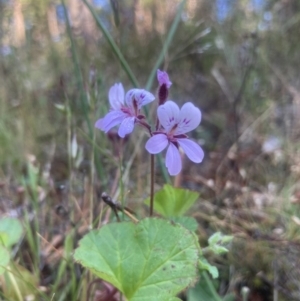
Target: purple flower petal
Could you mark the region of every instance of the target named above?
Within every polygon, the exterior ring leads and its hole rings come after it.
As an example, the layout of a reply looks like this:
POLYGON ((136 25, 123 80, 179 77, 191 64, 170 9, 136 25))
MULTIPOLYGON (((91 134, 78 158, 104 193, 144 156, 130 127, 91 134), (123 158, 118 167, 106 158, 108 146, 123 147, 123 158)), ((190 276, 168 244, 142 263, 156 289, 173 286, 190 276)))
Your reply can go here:
POLYGON ((176 146, 172 143, 170 143, 166 155, 166 166, 170 175, 173 176, 177 175, 181 170, 182 168, 182 164, 180 155, 179 151, 176 146))
POLYGON ((135 112, 139 111, 141 108, 141 107, 146 105, 153 101, 155 98, 155 96, 151 93, 143 89, 131 89, 126 93, 125 100, 127 105, 135 112))
POLYGON ((141 107, 146 105, 150 103, 155 100, 155 96, 151 93, 143 89, 138 89, 140 90, 136 93, 136 97, 138 102, 139 109, 141 109, 141 107))
POLYGON ((172 83, 169 79, 168 73, 164 71, 157 70, 157 79, 159 83, 159 84, 161 87, 164 83, 166 85, 168 89, 169 89, 172 84, 172 83))
POLYGON ((121 138, 122 138, 126 137, 124 136, 132 132, 134 128, 135 118, 136 117, 126 117, 122 122, 119 128, 118 133, 121 138))
POLYGON ((204 153, 201 147, 196 143, 186 138, 179 138, 181 139, 177 139, 177 141, 184 151, 190 160, 196 163, 201 163, 204 157, 204 153))
POLYGON ((116 110, 120 110, 124 103, 124 89, 122 84, 121 83, 117 83, 111 87, 108 95, 110 104, 112 109, 116 110))
POLYGON ((116 110, 117 111, 112 111, 105 115, 105 117, 101 119, 96 122, 95 126, 100 129, 107 133, 110 129, 119 124, 127 117, 127 114, 123 113, 122 111, 116 110))
POLYGON ((190 102, 188 102, 183 105, 180 112, 180 122, 179 120, 178 126, 174 132, 175 135, 182 134, 189 132, 193 130, 199 126, 201 119, 201 111, 190 102))
POLYGON ((178 106, 175 102, 171 101, 167 101, 166 103, 158 107, 157 112, 158 118, 161 124, 167 132, 170 132, 175 125, 178 121, 179 119, 179 115, 180 111, 178 106))
POLYGON ((164 134, 157 134, 153 136, 147 141, 147 142, 145 146, 146 150, 151 154, 155 154, 159 153, 164 150, 167 146, 169 142, 166 135, 164 134))

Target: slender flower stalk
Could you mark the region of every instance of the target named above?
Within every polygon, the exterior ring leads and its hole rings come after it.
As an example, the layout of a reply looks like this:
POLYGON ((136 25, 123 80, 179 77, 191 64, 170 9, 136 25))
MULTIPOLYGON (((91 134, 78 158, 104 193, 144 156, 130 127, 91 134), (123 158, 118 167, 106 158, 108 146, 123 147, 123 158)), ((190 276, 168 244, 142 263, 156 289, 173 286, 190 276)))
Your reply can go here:
MULTIPOLYGON (((157 70, 157 79, 159 83, 158 94, 158 105, 160 105, 164 104, 168 97, 168 91, 172 84, 167 73, 168 72, 157 70)), ((153 154, 151 154, 151 170, 150 195, 150 216, 154 215, 153 214, 154 200, 154 192, 155 172, 155 158, 153 154)), ((156 125, 155 127, 157 131, 159 127, 160 126, 158 118, 156 118, 156 125)), ((153 136, 152 132, 150 130, 150 136, 153 136)))
POLYGON ((151 174, 150 185, 150 218, 153 214, 154 202, 154 190, 155 172, 155 156, 152 154, 150 155, 151 159, 151 164, 150 169, 151 174))

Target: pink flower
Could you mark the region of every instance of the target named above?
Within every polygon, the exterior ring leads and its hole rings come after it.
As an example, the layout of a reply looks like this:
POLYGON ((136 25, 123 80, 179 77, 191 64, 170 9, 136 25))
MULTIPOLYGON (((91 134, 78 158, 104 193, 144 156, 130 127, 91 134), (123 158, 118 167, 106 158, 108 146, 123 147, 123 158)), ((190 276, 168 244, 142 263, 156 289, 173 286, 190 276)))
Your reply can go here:
POLYGON ((172 84, 172 83, 169 79, 168 73, 164 71, 157 70, 157 79, 159 83, 160 87, 161 86, 165 84, 167 88, 168 90, 172 84))
POLYGON ((166 157, 166 166, 171 176, 176 175, 182 170, 182 163, 178 147, 180 146, 191 161, 198 163, 202 162, 204 155, 202 148, 196 143, 188 138, 185 134, 195 129, 200 124, 201 118, 201 111, 190 102, 184 104, 180 110, 176 103, 172 101, 168 101, 163 105, 159 106, 157 110, 158 119, 163 127, 162 131, 155 132, 153 136, 148 140, 145 147, 148 152, 152 154, 156 154, 161 152, 168 146, 166 157))
POLYGON ((120 124, 118 135, 122 138, 133 131, 135 123, 140 122, 140 120, 144 118, 144 116, 140 114, 141 107, 151 102, 155 99, 154 95, 147 91, 142 89, 132 89, 127 92, 125 98, 125 104, 124 101, 124 89, 121 83, 116 84, 110 88, 108 96, 111 108, 110 112, 106 114, 104 118, 99 119, 95 124, 95 127, 107 133, 111 128, 120 124))

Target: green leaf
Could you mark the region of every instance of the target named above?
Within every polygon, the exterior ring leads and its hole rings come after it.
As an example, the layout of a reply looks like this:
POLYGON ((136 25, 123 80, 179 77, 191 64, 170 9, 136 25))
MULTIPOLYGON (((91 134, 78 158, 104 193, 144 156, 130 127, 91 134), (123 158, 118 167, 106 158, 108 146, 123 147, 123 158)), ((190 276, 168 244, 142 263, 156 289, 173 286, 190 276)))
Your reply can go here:
POLYGON ((36 297, 39 289, 37 289, 39 281, 36 275, 33 274, 22 266, 12 261, 7 267, 3 275, 0 276, 0 283, 5 300, 28 300, 31 296, 31 300, 37 300, 36 297))
POLYGON ((14 218, 5 217, 5 218, 0 219, 0 237, 0 243, 3 243, 4 246, 8 248, 12 246, 19 241, 22 235, 23 231, 22 226, 19 220, 14 218), (2 233, 4 233, 4 235, 1 234, 2 233))
POLYGON ((0 245, 6 246, 7 245, 9 241, 9 237, 7 233, 5 232, 0 232, 0 245))
POLYGON ((214 245, 218 243, 221 239, 222 235, 221 232, 217 232, 215 233, 211 236, 210 237, 208 240, 209 245, 214 245))
POLYGON ((228 244, 233 238, 233 236, 224 235, 220 232, 215 232, 208 240, 209 245, 208 249, 215 254, 220 255, 228 252, 228 249, 225 247, 220 245, 224 244, 228 244))
POLYGON ((5 271, 6 266, 8 265, 10 260, 10 256, 8 250, 4 247, 0 245, 0 275, 4 273, 5 271))
MULTIPOLYGON (((159 213, 165 217, 169 217, 180 216, 184 214, 194 203, 198 199, 199 195, 197 192, 192 191, 185 189, 179 188, 175 188, 167 183, 162 189, 155 193, 154 198, 154 210, 159 213)), ((150 205, 150 198, 145 199, 145 204, 150 205)))
POLYGON ((228 249, 222 246, 216 245, 212 246, 211 245, 210 249, 213 253, 218 255, 223 254, 228 252, 228 249))
POLYGON ((166 220, 155 218, 146 218, 136 224, 129 222, 116 223, 105 225, 99 230, 94 230, 87 234, 80 242, 80 246, 76 250, 74 256, 76 260, 96 274, 97 276, 110 283, 120 290, 129 301, 156 301, 154 300, 167 301, 172 300, 179 292, 185 289, 196 281, 198 273, 197 265, 199 254, 199 246, 195 235, 180 225, 172 223, 166 220))
POLYGON ((234 237, 229 235, 224 235, 220 232, 217 232, 213 234, 208 240, 209 245, 222 244, 227 244, 231 242, 234 237))
POLYGON ((223 301, 235 301, 236 299, 236 298, 235 294, 229 294, 225 296, 224 297, 222 300, 223 301))
POLYGON ((230 235, 225 235, 223 236, 222 236, 221 240, 221 244, 226 244, 230 243, 233 239, 234 237, 230 235))
POLYGON ((214 266, 211 265, 207 260, 207 259, 202 256, 201 256, 199 260, 199 266, 200 270, 205 271, 205 270, 209 272, 214 279, 218 278, 219 274, 218 269, 214 266))
POLYGON ((198 229, 198 224, 195 218, 191 217, 183 216, 179 216, 175 217, 171 217, 170 220, 172 221, 180 224, 187 229, 194 232, 198 229))

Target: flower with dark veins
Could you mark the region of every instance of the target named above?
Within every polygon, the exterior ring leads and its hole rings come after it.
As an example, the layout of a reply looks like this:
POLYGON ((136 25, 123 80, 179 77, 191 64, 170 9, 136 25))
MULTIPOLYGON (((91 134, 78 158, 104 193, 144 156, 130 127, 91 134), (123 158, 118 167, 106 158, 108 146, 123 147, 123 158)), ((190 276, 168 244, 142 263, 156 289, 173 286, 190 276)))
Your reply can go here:
POLYGON ((132 89, 127 92, 125 98, 125 104, 124 101, 124 89, 121 83, 116 84, 110 88, 108 96, 111 108, 110 112, 105 115, 104 118, 99 119, 95 124, 95 127, 107 133, 111 129, 116 126, 120 124, 118 131, 118 135, 122 138, 129 134, 133 131, 135 123, 139 123, 143 124, 142 120, 144 117, 140 112, 142 107, 150 103, 155 99, 154 95, 147 91, 142 89, 132 89))
POLYGON ((166 166, 171 176, 177 175, 182 170, 182 164, 179 149, 180 146, 190 160, 196 163, 202 162, 204 155, 202 148, 196 143, 188 138, 186 134, 187 133, 197 128, 201 120, 201 111, 190 102, 184 104, 181 109, 172 101, 167 101, 166 103, 158 107, 157 112, 159 121, 163 129, 153 133, 153 135, 147 142, 145 147, 148 152, 152 154, 157 154, 164 150, 167 146, 166 161, 166 166))

